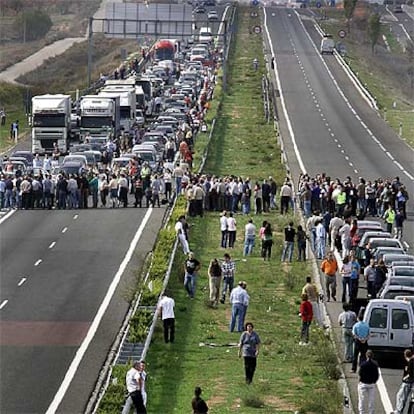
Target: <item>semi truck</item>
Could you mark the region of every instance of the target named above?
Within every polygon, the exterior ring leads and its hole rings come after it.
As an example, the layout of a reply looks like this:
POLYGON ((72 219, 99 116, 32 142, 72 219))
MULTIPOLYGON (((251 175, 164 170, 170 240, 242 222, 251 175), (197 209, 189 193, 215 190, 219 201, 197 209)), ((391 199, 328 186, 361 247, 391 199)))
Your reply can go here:
POLYGON ((136 104, 135 87, 121 86, 112 85, 103 88, 98 95, 101 96, 114 97, 119 96, 120 102, 120 125, 125 131, 129 131, 133 124, 135 120, 136 104))
POLYGON ((32 128, 31 132, 32 136, 32 152, 40 154, 52 153, 56 143, 60 153, 64 154, 68 152, 71 129, 71 99, 70 95, 56 94, 55 95, 47 94, 32 97, 32 117, 31 124, 32 128))
POLYGON ((144 92, 141 86, 136 85, 135 77, 130 77, 126 79, 116 80, 107 80, 105 83, 104 88, 111 88, 113 87, 118 88, 124 86, 130 87, 135 89, 135 97, 136 109, 146 109, 146 100, 144 92))
POLYGON ((106 136, 108 139, 117 137, 120 132, 120 100, 119 96, 110 96, 86 95, 81 98, 80 105, 80 130, 81 140, 83 140, 88 133, 91 136, 106 136))

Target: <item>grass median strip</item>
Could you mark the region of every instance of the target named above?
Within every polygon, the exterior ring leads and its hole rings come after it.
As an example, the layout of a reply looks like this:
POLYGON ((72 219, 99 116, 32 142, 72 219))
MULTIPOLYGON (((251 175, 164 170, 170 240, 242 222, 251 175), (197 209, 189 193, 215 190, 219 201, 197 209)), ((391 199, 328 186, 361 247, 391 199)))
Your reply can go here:
MULTIPOLYGON (((257 242, 252 254, 244 260, 242 256, 244 227, 249 217, 237 214, 237 236, 235 248, 227 251, 237 262, 235 281, 245 280, 251 300, 245 320, 253 322, 262 342, 256 374, 252 386, 245 385, 243 360, 238 358, 237 344, 241 334, 229 332, 230 308, 228 301, 217 308, 210 307, 207 271, 209 262, 214 256, 221 259, 225 251, 220 248, 219 212, 209 212, 202 218, 190 218, 190 245, 202 267, 199 275, 195 300, 188 299, 183 286, 183 267, 184 257, 181 252, 177 255, 168 288, 169 294, 176 300, 176 339, 174 343, 164 344, 161 323, 157 327, 147 358, 148 383, 148 413, 190 413, 194 386, 200 386, 212 413, 255 413, 259 408, 261 413, 340 413, 342 400, 337 390, 337 361, 331 343, 320 329, 313 327, 310 336, 311 346, 298 346, 301 322, 298 316, 301 289, 310 270, 308 263, 296 262, 284 265, 280 261, 284 226, 291 220, 298 220, 293 214, 282 216, 276 211, 269 213, 252 217, 257 228, 266 220, 270 221, 275 232, 272 260, 263 262, 257 242)), ((249 28, 252 24, 249 7, 239 7, 236 41, 229 60, 228 85, 217 120, 204 173, 223 176, 228 174, 250 178, 252 183, 272 176, 280 186, 285 175, 273 126, 265 123, 261 93, 261 78, 264 68, 261 36, 249 34, 249 28), (253 58, 259 58, 259 70, 255 72, 252 65, 253 58)), ((101 404, 100 413, 114 413, 119 411, 125 373, 128 367, 118 365, 113 372, 119 383, 111 386, 112 398, 106 397, 106 404, 101 404)), ((199 141, 197 151, 203 150, 199 141)))

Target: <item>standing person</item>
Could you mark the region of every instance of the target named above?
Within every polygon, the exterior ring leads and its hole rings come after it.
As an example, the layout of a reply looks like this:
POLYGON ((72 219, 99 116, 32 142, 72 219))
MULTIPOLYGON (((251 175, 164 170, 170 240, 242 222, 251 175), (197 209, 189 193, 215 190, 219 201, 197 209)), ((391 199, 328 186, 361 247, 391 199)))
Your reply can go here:
POLYGON ((227 291, 228 290, 230 294, 233 289, 235 272, 236 268, 235 261, 231 259, 230 255, 226 253, 223 257, 225 257, 221 264, 221 268, 223 280, 222 299, 221 297, 220 303, 224 304, 227 291))
POLYGON ((325 256, 326 248, 326 231, 324 226, 321 220, 316 221, 316 230, 315 228, 316 236, 316 246, 317 258, 322 260, 325 256))
POLYGON ((376 278, 375 259, 371 257, 369 265, 364 269, 364 280, 366 281, 367 285, 367 290, 368 296, 372 299, 376 299, 375 280, 376 278))
POLYGON ((384 259, 379 259, 377 266, 375 268, 375 282, 374 286, 375 290, 375 295, 377 294, 382 287, 387 277, 388 269, 383 260, 384 259))
POLYGON ((336 302, 336 288, 337 284, 336 279, 336 274, 338 270, 338 265, 336 260, 332 251, 328 253, 326 258, 322 261, 321 266, 321 270, 325 275, 325 290, 327 301, 329 302, 331 297, 336 302))
POLYGON ((193 299, 195 294, 197 273, 201 267, 201 263, 195 258, 194 253, 188 252, 188 257, 185 261, 184 266, 185 275, 184 286, 190 298, 193 299))
POLYGON ((312 304, 308 300, 308 296, 306 293, 302 293, 302 300, 299 311, 299 315, 302 321, 301 334, 301 339, 298 345, 307 345, 309 342, 309 330, 313 317, 313 313, 312 304))
POLYGON ((227 212, 225 211, 223 211, 220 216, 220 221, 221 241, 221 248, 222 248, 226 249, 227 247, 228 238, 227 229, 227 212))
POLYGON ((349 256, 345 256, 343 260, 343 264, 340 272, 342 277, 342 303, 346 303, 346 293, 348 287, 348 297, 350 300, 351 296, 351 280, 352 268, 352 264, 349 259, 349 256))
POLYGON ((215 258, 211 260, 208 270, 209 280, 210 297, 210 301, 211 305, 216 307, 218 304, 220 292, 220 287, 222 276, 222 272, 221 267, 217 259, 215 258))
POLYGON ((344 222, 338 213, 336 213, 335 217, 331 219, 330 223, 329 223, 330 243, 330 248, 333 252, 335 249, 336 240, 339 234, 339 230, 344 224, 344 222))
POLYGON ((284 183, 281 188, 280 193, 280 208, 281 214, 288 213, 289 209, 289 206, 291 202, 292 196, 292 189, 288 178, 286 178, 284 183))
POLYGON ((190 253, 189 245, 184 227, 185 223, 185 216, 181 215, 178 219, 175 225, 175 230, 178 237, 180 241, 183 251, 184 254, 187 255, 190 253))
POLYGON ((392 234, 392 230, 396 215, 394 208, 391 203, 390 203, 387 210, 385 212, 383 216, 383 218, 386 224, 386 231, 392 234))
POLYGON ((376 383, 379 378, 379 370, 378 363, 373 360, 373 353, 371 350, 367 350, 366 355, 366 359, 361 365, 359 371, 358 396, 358 406, 359 414, 375 414, 375 393, 376 383), (368 406, 368 409, 365 407, 368 406))
POLYGON ((227 225, 228 243, 228 247, 232 249, 234 248, 234 246, 236 238, 236 232, 237 230, 236 225, 236 221, 234 217, 232 212, 230 212, 228 217, 227 220, 227 225))
MULTIPOLYGON (((145 388, 145 383, 147 375, 146 371, 145 370, 145 361, 141 360, 137 366, 134 362, 135 369, 139 372, 141 379, 141 391, 144 408, 147 404, 147 394, 145 388)), ((133 401, 130 395, 128 395, 124 406, 122 412, 122 414, 129 414, 132 406, 133 405, 133 401)))
POLYGON ((175 339, 175 315, 174 313, 175 301, 165 293, 162 296, 160 301, 158 305, 158 309, 160 313, 160 316, 163 322, 164 337, 165 343, 173 343, 175 339))
POLYGON ((256 227, 253 223, 252 219, 249 219, 247 224, 245 226, 245 235, 244 250, 243 254, 244 256, 251 255, 254 246, 255 240, 256 227))
POLYGON ((354 303, 356 301, 358 294, 359 284, 360 266, 357 259, 356 259, 354 251, 351 251, 350 258, 351 256, 351 287, 350 302, 354 303))
POLYGON ((238 286, 231 291, 230 298, 230 303, 232 306, 231 320, 229 330, 233 333, 236 323, 236 319, 238 319, 238 332, 242 332, 243 330, 245 314, 246 314, 250 298, 246 291, 247 284, 243 281, 239 281, 238 286))
POLYGON ((307 236, 301 225, 298 225, 296 236, 297 237, 298 255, 298 261, 306 261, 306 254, 307 236))
POLYGON ((261 341, 259 335, 254 331, 254 327, 252 323, 247 322, 245 326, 245 330, 240 337, 239 348, 238 354, 239 358, 243 356, 244 360, 245 372, 245 379, 247 384, 251 384, 253 379, 254 374, 256 369, 257 362, 257 358, 259 354, 260 345, 261 341))
POLYGON ((296 231, 293 226, 292 220, 284 230, 285 239, 284 244, 281 261, 284 262, 288 261, 292 262, 293 251, 294 247, 294 240, 296 235, 296 231))
POLYGON ((396 239, 401 240, 403 235, 403 224, 405 220, 404 213, 402 209, 400 209, 396 212, 395 221, 395 228, 394 226, 395 234, 395 238, 398 238, 396 239))
POLYGON ((358 360, 359 356, 359 366, 364 362, 366 357, 366 353, 368 349, 368 340, 370 332, 369 325, 363 321, 363 314, 360 310, 358 317, 358 322, 354 325, 352 329, 352 333, 354 340, 354 352, 351 372, 355 373, 357 368, 358 360))
POLYGON ((273 243, 273 232, 270 223, 266 223, 263 233, 262 240, 262 252, 263 260, 270 260, 271 256, 271 251, 273 243))
POLYGON ((338 317, 338 322, 342 329, 342 337, 344 344, 344 362, 353 362, 353 340, 352 329, 355 324, 357 320, 356 313, 352 311, 349 303, 343 303, 343 311, 338 317))
POLYGON ((128 371, 126 375, 126 384, 128 393, 128 397, 121 414, 129 414, 131 403, 127 400, 131 399, 134 405, 137 414, 146 414, 147 412, 144 403, 142 393, 143 378, 142 378, 140 370, 141 363, 138 361, 134 361, 132 367, 128 371))
POLYGON ((193 411, 193 414, 208 414, 208 407, 206 403, 201 396, 202 391, 200 387, 195 387, 194 394, 194 396, 191 403, 193 411))
POLYGON ((401 414, 403 413, 412 391, 414 382, 414 355, 411 349, 406 349, 404 352, 404 356, 406 363, 403 373, 402 383, 397 393, 396 398, 396 408, 393 414, 401 414))
POLYGON ((319 294, 318 290, 316 286, 312 281, 311 277, 309 276, 307 277, 306 278, 306 283, 303 287, 302 290, 302 294, 304 293, 308 296, 308 301, 311 303, 313 312, 313 319, 315 319, 319 326, 323 326, 322 319, 320 314, 319 301, 319 294))

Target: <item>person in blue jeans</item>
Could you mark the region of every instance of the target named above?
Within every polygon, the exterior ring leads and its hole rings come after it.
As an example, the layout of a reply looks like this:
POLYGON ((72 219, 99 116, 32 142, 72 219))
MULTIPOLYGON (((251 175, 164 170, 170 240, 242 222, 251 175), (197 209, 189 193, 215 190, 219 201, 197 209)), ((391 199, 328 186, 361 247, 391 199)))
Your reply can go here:
POLYGON ((184 282, 184 286, 190 298, 193 299, 195 294, 196 286, 196 281, 197 273, 201 266, 200 262, 194 257, 194 253, 190 252, 187 259, 184 264, 185 276, 184 282))
POLYGON ((245 235, 244 250, 243 254, 244 256, 251 255, 254 245, 255 239, 256 227, 253 223, 252 219, 249 219, 248 222, 245 227, 245 235))
POLYGON ((281 261, 284 262, 288 261, 291 262, 292 260, 294 246, 294 242, 296 234, 296 231, 293 226, 292 220, 284 230, 285 236, 284 247, 283 249, 281 261))
POLYGON ((234 331, 236 323, 236 319, 238 319, 237 329, 239 333, 243 331, 245 317, 250 298, 246 290, 247 284, 243 281, 238 282, 238 286, 231 291, 230 299, 230 303, 232 306, 232 310, 230 326, 230 332, 234 331))
POLYGON ((233 289, 234 283, 234 278, 236 266, 235 265, 235 261, 231 259, 230 255, 226 252, 223 257, 224 259, 221 264, 221 268, 223 280, 222 296, 220 302, 224 305, 227 291, 227 289, 231 295, 233 289))

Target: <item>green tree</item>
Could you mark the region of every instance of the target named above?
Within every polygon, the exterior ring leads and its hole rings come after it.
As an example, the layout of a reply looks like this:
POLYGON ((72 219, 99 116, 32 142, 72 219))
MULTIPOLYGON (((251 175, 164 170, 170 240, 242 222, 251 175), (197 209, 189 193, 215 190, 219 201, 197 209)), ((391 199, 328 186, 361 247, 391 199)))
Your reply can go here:
POLYGON ((378 41, 380 34, 381 29, 380 16, 378 13, 374 13, 369 17, 368 24, 368 34, 370 39, 372 51, 373 55, 375 52, 375 47, 378 41))
POLYGON ((358 0, 344 0, 343 6, 344 8, 344 13, 347 20, 347 28, 348 34, 350 31, 350 23, 353 16, 354 11, 356 7, 357 1, 358 0))
POLYGON ((44 37, 48 31, 49 31, 53 24, 51 19, 47 13, 41 10, 28 10, 23 12, 18 16, 16 18, 14 24, 21 30, 22 36, 25 40, 35 40, 44 37))

